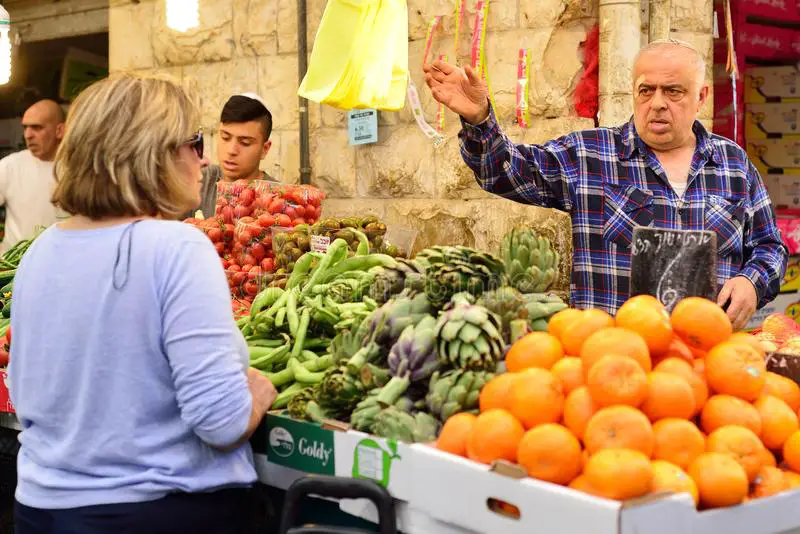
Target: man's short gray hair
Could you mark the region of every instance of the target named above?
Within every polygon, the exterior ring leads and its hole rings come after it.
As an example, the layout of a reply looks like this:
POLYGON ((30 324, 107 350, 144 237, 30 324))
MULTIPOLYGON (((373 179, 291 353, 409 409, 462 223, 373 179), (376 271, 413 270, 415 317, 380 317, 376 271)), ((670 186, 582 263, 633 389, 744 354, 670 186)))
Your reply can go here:
POLYGON ((669 38, 655 40, 640 48, 634 60, 634 67, 643 53, 652 51, 667 47, 681 47, 694 53, 694 64, 697 74, 697 81, 700 86, 704 85, 706 77, 706 63, 702 55, 698 49, 688 42, 676 39, 669 38))

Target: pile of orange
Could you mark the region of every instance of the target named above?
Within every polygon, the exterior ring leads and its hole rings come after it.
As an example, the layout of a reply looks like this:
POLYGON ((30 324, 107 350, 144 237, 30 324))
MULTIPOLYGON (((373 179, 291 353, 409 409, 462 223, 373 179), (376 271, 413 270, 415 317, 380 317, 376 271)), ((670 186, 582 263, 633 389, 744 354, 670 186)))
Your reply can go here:
POLYGON ((800 486, 800 387, 791 380, 766 371, 764 347, 750 334, 734 333, 724 310, 709 300, 691 297, 679 302, 671 314, 653 297, 637 296, 624 303, 615 318, 599 310, 565 310, 552 317, 547 332, 534 332, 513 343, 506 356, 507 373, 497 376, 481 390, 479 415, 461 413, 447 420, 435 446, 487 465, 501 459, 521 465, 531 477, 601 497, 622 500, 657 492, 688 492, 701 509, 728 506, 771 495, 800 486))

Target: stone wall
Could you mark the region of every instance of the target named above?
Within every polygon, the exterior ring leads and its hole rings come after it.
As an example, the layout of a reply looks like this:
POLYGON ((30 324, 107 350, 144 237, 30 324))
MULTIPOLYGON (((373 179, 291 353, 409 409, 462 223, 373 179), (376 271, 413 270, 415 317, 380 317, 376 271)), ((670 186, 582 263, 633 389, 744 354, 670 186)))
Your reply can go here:
MULTIPOLYGON (((310 103, 312 182, 327 191, 327 214, 375 213, 390 224, 420 229, 418 246, 456 243, 494 249, 505 231, 522 221, 540 225, 557 241, 565 262, 558 286, 567 287, 571 244, 569 217, 564 213, 517 204, 482 192, 460 158, 457 137, 459 122, 451 113, 446 115, 446 143, 437 149, 418 129, 409 110, 380 114, 378 144, 358 147, 349 147, 345 112, 310 103)), ((256 90, 265 99, 274 116, 273 148, 263 168, 287 183, 299 180, 296 0, 218 0, 201 2, 201 28, 183 35, 165 28, 163 0, 110 0, 110 67, 115 71, 167 72, 198 90, 202 98, 204 129, 214 137, 221 105, 235 92, 256 90)), ((578 129, 594 127, 594 120, 575 117, 570 97, 582 69, 579 47, 588 29, 598 22, 597 0, 492 0, 488 23, 487 58, 499 119, 511 138, 519 142, 541 142, 578 129), (530 102, 533 126, 526 130, 514 125, 518 49, 528 47, 532 55, 530 102)), ((420 90, 426 116, 431 123, 437 109, 423 81, 421 65, 427 27, 434 15, 444 15, 442 27, 435 36, 432 51, 469 61, 469 35, 465 32, 455 54, 453 0, 409 0, 409 56, 412 79, 420 90)), ((326 0, 308 0, 308 34, 310 51, 326 0)), ((471 29, 475 0, 465 0, 469 12, 464 26, 471 29)))
POLYGON ((13 31, 25 42, 31 42, 62 38, 97 33, 102 33, 108 31, 108 12, 109 4, 108 0, 75 0, 55 2, 51 0, 3 0, 3 5, 11 15, 13 31))

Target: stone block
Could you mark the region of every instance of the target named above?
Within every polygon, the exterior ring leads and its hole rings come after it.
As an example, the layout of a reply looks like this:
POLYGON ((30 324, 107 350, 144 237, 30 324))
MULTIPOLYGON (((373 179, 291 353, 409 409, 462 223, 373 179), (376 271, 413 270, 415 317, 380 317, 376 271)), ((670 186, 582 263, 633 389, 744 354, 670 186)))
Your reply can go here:
POLYGON ((299 183, 300 175, 299 150, 299 132, 295 130, 286 130, 282 131, 274 131, 271 137, 273 144, 267 156, 262 162, 260 167, 275 179, 284 183, 299 183))
POLYGON ((152 31, 152 22, 155 10, 155 3, 146 3, 121 5, 109 9, 109 63, 110 71, 121 71, 139 69, 151 69, 154 65, 154 55, 151 43, 152 31))
POLYGON ((154 15, 152 22, 152 45, 156 66, 181 65, 229 60, 233 57, 235 45, 233 37, 233 11, 230 0, 223 0, 215 2, 200 2, 200 27, 185 33, 178 32, 166 27, 164 2, 155 3, 154 15))
POLYGON ((433 245, 462 245, 497 253, 503 236, 514 227, 522 225, 532 226, 551 239, 562 258, 557 286, 560 290, 568 287, 572 246, 570 220, 567 214, 553 210, 520 204, 498 198, 489 199, 456 201, 452 200, 400 200, 389 203, 386 208, 386 224, 391 227, 396 225, 418 230, 419 234, 414 247, 414 252, 433 245))
POLYGON ((452 135, 442 146, 436 149, 434 154, 435 160, 437 194, 438 198, 464 200, 492 198, 490 194, 481 189, 472 170, 468 167, 461 156, 459 139, 452 135))
POLYGON ((670 26, 672 30, 683 31, 692 31, 702 33, 711 34, 713 26, 713 0, 671 0, 671 17, 670 26))
MULTIPOLYGON (((257 86, 257 62, 255 58, 244 58, 226 62, 201 64, 185 70, 184 83, 189 87, 195 87, 201 98, 201 104, 203 127, 210 130, 217 130, 222 107, 231 95, 242 92, 253 91, 257 86)), ((261 95, 266 99, 268 95, 261 95)))
POLYGON ((515 119, 518 54, 519 48, 529 48, 531 56, 531 82, 529 92, 530 114, 551 117, 568 115, 572 107, 571 96, 573 86, 583 67, 578 54, 578 46, 585 37, 585 30, 581 23, 571 23, 563 27, 494 33, 487 44, 487 61, 489 65, 489 76, 495 101, 497 118, 504 124, 515 119))
POLYGON ((393 201, 387 200, 363 199, 347 199, 327 198, 322 205, 322 217, 346 217, 356 215, 361 215, 366 216, 370 215, 375 216, 382 220, 386 219, 386 207, 393 201))
POLYGON ((276 35, 280 16, 279 9, 280 3, 276 0, 263 1, 241 0, 233 0, 233 36, 238 54, 250 56, 274 55, 277 51, 278 36, 276 35))
POLYGON ((355 168, 356 148, 349 145, 347 131, 341 129, 323 128, 312 133, 310 146, 312 174, 312 183, 326 192, 328 198, 348 198, 356 196, 356 173, 355 168))
POLYGON ((265 101, 272 114, 274 127, 278 129, 298 129, 298 102, 297 89, 299 85, 297 77, 297 58, 293 55, 270 57, 258 57, 258 93, 265 101))
POLYGON ((629 121, 633 114, 633 98, 631 94, 616 94, 606 95, 600 94, 599 98, 598 121, 600 126, 607 127, 612 127, 620 125, 629 121))
POLYGON ((538 29, 551 27, 583 19, 597 19, 597 0, 520 0, 520 22, 522 27, 538 29))
POLYGON ((434 144, 420 132, 416 125, 409 125, 379 128, 379 143, 355 147, 356 159, 356 173, 358 196, 374 198, 432 198, 435 191, 434 144))

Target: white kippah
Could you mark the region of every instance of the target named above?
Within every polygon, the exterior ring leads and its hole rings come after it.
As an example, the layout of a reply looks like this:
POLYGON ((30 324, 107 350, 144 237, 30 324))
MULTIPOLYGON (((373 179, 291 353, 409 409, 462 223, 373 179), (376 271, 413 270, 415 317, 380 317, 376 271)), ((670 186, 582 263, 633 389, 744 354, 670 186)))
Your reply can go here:
POLYGON ((257 94, 252 92, 249 92, 245 93, 241 93, 235 96, 241 96, 255 100, 262 104, 266 109, 268 107, 267 106, 263 99, 257 94))

